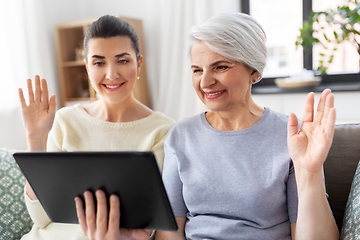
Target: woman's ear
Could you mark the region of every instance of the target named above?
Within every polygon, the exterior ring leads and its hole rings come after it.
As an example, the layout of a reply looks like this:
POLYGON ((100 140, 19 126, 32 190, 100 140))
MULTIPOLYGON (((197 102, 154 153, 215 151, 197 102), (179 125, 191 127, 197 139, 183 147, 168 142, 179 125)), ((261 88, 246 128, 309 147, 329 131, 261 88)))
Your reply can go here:
POLYGON ((260 73, 256 70, 254 70, 251 72, 251 76, 252 82, 253 84, 258 82, 260 77, 260 73))
POLYGON ((140 73, 141 67, 143 61, 143 57, 144 56, 140 55, 138 60, 137 63, 138 64, 137 69, 137 74, 139 77, 140 73))

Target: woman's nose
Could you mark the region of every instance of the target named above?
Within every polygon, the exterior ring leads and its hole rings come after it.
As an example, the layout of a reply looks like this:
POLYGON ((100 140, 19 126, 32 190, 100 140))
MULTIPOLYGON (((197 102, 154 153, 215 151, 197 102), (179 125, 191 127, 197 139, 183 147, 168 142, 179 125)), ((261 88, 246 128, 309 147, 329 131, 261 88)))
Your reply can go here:
POLYGON ((108 77, 108 79, 113 81, 113 80, 117 79, 118 75, 116 67, 110 64, 111 65, 108 65, 106 76, 107 79, 108 77))
POLYGON ((209 88, 210 87, 216 83, 216 79, 215 78, 211 73, 208 73, 204 71, 201 78, 200 87, 203 89, 209 88))

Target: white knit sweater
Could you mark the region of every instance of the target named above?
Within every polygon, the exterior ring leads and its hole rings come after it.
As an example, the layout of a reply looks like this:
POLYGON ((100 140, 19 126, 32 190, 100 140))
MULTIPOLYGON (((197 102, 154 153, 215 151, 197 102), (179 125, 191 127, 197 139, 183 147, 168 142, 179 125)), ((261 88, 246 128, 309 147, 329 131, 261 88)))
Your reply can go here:
MULTIPOLYGON (((49 134, 47 146, 47 151, 149 151, 153 151, 160 169, 162 171, 163 162, 164 156, 163 145, 169 129, 174 123, 172 119, 159 112, 154 112, 147 117, 136 121, 120 123, 115 123, 103 121, 90 116, 79 104, 77 105, 63 108, 57 111, 53 127, 49 134)), ((23 236, 22 240, 58 239, 75 240, 88 239, 83 234, 78 224, 66 224, 52 223, 45 212, 38 200, 32 201, 25 192, 25 200, 30 216, 34 222, 34 226, 29 233, 23 236)))

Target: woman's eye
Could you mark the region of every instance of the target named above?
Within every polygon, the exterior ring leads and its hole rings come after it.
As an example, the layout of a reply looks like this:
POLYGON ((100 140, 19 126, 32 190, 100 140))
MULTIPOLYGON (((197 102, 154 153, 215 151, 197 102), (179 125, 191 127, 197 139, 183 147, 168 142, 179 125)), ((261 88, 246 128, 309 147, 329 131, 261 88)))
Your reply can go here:
POLYGON ((97 66, 103 66, 105 64, 102 62, 95 62, 94 65, 97 66))
POLYGON ((194 69, 193 72, 193 74, 196 74, 201 72, 201 70, 199 69, 194 69))
POLYGON ((122 64, 125 64, 129 61, 127 60, 119 60, 118 62, 122 64))
POLYGON ((216 69, 219 70, 224 70, 228 68, 227 66, 217 66, 216 69))

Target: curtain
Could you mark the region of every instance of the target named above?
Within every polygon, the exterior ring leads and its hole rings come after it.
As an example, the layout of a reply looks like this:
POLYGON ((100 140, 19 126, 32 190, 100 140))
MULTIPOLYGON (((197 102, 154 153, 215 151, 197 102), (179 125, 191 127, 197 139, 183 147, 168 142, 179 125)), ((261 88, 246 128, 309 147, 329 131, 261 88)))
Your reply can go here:
POLYGON ((239 1, 229 0, 159 0, 155 7, 160 11, 154 11, 154 23, 151 41, 152 49, 157 49, 158 53, 151 53, 146 56, 157 56, 156 59, 147 59, 149 73, 154 81, 156 78, 155 87, 150 87, 153 104, 153 108, 162 112, 173 118, 177 121, 187 117, 193 116, 207 109, 196 95, 192 85, 191 74, 190 44, 189 37, 190 28, 195 25, 199 25, 211 17, 221 12, 239 12, 239 1), (151 69, 157 69, 156 73, 152 72, 151 69))
MULTIPOLYGON (((17 92, 19 87, 26 89, 26 78, 34 78, 34 74, 40 74, 40 76, 54 79, 54 65, 50 59, 49 42, 46 38, 45 31, 43 24, 41 4, 36 0, 1 0, 0 17, 0 28, 2 32, 0 40, 0 52, 2 53, 0 59, 0 73, 1 71, 0 83, 0 148, 26 149, 25 133, 21 118, 21 110, 17 92)), ((49 92, 55 92, 56 85, 52 82, 53 88, 49 92)))
POLYGON ((192 86, 189 50, 189 33, 191 26, 200 24, 220 12, 239 11, 239 0, 148 0, 126 1, 111 0, 103 1, 67 0, 48 3, 46 0, 0 0, 0 26, 2 30, 0 41, 0 68, 1 72, 0 83, 0 147, 26 149, 25 134, 21 119, 21 111, 17 92, 19 87, 26 88, 26 79, 34 77, 35 73, 47 79, 50 93, 53 94, 58 92, 54 35, 54 24, 89 18, 95 18, 105 14, 116 14, 143 19, 144 31, 148 33, 145 37, 147 56, 145 60, 146 64, 149 82, 149 88, 153 109, 164 113, 178 121, 184 118, 198 114, 206 109, 197 96, 192 86))

